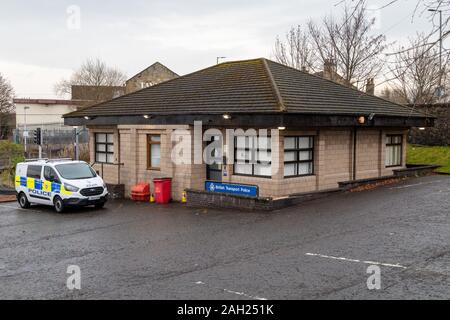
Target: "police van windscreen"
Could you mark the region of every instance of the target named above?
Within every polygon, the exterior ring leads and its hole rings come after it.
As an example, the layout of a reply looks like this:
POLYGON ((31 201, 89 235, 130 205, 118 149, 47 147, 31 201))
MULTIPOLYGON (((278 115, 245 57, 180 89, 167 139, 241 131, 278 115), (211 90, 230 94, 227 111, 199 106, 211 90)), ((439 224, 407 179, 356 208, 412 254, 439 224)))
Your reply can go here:
POLYGON ((68 164, 64 164, 56 165, 55 167, 59 173, 64 179, 73 180, 82 179, 86 179, 96 177, 96 173, 95 172, 90 166, 85 163, 72 163, 68 164))

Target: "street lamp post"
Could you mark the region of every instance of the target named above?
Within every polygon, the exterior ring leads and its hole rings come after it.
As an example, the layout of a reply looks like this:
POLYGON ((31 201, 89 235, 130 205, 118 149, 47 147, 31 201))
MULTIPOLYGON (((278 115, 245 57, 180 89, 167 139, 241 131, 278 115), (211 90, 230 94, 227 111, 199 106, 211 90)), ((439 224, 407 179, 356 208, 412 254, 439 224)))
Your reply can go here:
POLYGON ((27 156, 27 140, 28 136, 27 125, 27 111, 29 108, 30 107, 26 106, 24 108, 24 135, 23 133, 24 141, 24 148, 25 156, 27 156))
POLYGON ((440 45, 439 52, 439 87, 438 89, 439 99, 442 95, 442 71, 443 73, 442 66, 442 46, 443 40, 442 27, 442 10, 434 9, 428 9, 428 11, 433 12, 438 12, 439 14, 439 41, 440 45))

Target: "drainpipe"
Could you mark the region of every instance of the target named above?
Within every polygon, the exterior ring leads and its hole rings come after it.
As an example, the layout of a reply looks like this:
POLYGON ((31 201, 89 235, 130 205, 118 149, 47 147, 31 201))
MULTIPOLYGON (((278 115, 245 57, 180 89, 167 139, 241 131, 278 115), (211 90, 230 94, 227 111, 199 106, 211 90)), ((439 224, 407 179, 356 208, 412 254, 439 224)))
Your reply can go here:
POLYGON ((118 143, 117 141, 118 149, 117 147, 118 153, 118 185, 120 185, 121 179, 120 168, 121 170, 121 158, 120 153, 121 155, 120 142, 120 132, 119 127, 117 131, 118 143))
POLYGON ((356 169, 357 151, 356 149, 357 145, 357 128, 355 127, 353 131, 353 171, 352 176, 353 174, 353 180, 356 180, 356 169))

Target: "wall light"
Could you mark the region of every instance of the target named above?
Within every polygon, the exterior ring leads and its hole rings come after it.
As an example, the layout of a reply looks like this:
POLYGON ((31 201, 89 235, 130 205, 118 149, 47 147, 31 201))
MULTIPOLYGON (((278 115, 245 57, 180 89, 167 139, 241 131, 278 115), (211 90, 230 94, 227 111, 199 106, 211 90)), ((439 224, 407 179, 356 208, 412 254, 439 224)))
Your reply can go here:
POLYGON ((282 126, 280 126, 279 125, 278 130, 286 130, 286 127, 282 126))
POLYGON ((85 121, 86 120, 90 120, 91 118, 88 116, 84 116, 85 121))
POLYGON ((223 114, 223 116, 222 117, 227 120, 231 119, 231 115, 229 114, 223 114))
POLYGON ((358 123, 361 124, 365 124, 366 122, 366 118, 365 116, 362 116, 358 117, 358 123))
POLYGON ((144 115, 142 116, 146 119, 149 119, 151 117, 148 115, 144 115))
POLYGON ((425 131, 425 127, 419 127, 419 130, 423 131, 424 129, 425 131))

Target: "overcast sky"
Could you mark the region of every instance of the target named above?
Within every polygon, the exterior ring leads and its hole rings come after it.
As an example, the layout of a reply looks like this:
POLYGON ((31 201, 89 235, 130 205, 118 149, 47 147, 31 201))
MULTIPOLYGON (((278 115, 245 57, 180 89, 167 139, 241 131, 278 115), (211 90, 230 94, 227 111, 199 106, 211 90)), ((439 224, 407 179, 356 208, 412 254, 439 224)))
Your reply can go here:
MULTIPOLYGON (((226 56, 228 60, 235 60, 262 57, 272 58, 274 40, 277 35, 283 35, 293 25, 306 23, 310 19, 316 20, 327 14, 338 14, 342 7, 339 0, 188 0, 167 0, 163 1, 141 0, 78 1, 50 0, 29 1, 21 0, 0 0, 0 72, 11 81, 18 97, 39 98, 54 97, 53 84, 62 78, 67 77, 88 57, 99 57, 110 65, 115 66, 131 76, 158 60, 181 75, 215 64, 216 56, 226 56), (79 7, 81 24, 77 25, 77 11, 79 7)), ((428 14, 418 15, 411 22, 411 16, 417 0, 398 0, 398 2, 381 10, 370 10, 378 20, 376 32, 386 33, 389 42, 402 41, 418 32, 429 32, 432 27, 428 14)), ((369 9, 379 8, 392 0, 369 0, 369 9)))

